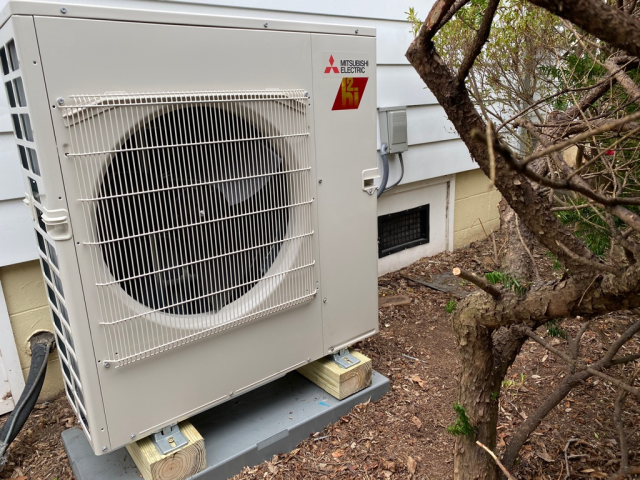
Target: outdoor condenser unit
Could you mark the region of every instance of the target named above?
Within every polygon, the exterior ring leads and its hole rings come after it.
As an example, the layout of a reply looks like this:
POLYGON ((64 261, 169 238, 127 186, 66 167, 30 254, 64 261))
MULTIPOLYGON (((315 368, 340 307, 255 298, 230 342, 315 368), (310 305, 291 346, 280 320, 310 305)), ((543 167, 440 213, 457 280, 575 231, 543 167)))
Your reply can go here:
POLYGON ((210 6, 169 2, 97 1, 92 5, 46 1, 9 1, 2 13, 0 56, 3 80, 25 180, 26 199, 33 221, 68 396, 96 455, 113 450, 266 383, 315 359, 335 352, 377 332, 376 157, 376 115, 375 34, 374 29, 218 16, 210 6))

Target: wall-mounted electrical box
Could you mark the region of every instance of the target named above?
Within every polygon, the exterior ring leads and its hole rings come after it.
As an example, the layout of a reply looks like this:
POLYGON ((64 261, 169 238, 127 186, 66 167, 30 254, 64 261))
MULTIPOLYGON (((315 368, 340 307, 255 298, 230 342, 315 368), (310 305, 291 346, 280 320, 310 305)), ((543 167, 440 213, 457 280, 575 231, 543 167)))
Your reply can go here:
POLYGON ((406 107, 388 107, 379 109, 380 119, 380 133, 381 143, 386 143, 389 148, 389 153, 400 153, 408 150, 407 137, 407 122, 406 107))

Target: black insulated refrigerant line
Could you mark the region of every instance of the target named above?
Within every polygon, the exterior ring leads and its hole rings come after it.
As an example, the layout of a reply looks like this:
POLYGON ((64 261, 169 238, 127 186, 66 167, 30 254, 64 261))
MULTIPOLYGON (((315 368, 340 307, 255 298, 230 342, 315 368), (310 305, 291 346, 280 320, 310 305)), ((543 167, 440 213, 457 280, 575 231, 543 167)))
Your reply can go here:
POLYGON ((25 387, 14 409, 0 429, 0 466, 4 465, 5 461, 5 454, 9 446, 16 437, 26 422, 34 407, 43 385, 47 366, 48 357, 50 353, 55 347, 55 338, 53 334, 48 332, 41 332, 31 337, 30 341, 31 347, 31 364, 25 387))

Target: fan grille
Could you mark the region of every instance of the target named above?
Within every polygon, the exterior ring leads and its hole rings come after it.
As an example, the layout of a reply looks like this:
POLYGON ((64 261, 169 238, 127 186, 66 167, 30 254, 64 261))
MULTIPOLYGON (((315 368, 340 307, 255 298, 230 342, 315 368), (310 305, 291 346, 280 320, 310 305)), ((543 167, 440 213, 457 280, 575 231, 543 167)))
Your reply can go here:
POLYGON ((64 116, 72 137, 72 150, 68 155, 76 163, 89 240, 85 243, 92 249, 101 314, 111 360, 116 367, 310 299, 315 293, 312 244, 310 175, 305 95, 300 91, 270 91, 266 92, 203 92, 188 94, 76 96, 76 105, 65 108, 64 116))

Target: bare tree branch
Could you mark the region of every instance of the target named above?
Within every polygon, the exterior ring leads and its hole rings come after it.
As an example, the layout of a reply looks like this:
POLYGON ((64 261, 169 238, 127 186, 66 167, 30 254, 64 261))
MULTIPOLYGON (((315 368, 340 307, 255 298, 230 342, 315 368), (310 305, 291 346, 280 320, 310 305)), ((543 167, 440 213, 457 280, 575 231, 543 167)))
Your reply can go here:
POLYGON ((551 146, 533 154, 527 157, 523 160, 523 164, 525 165, 534 160, 551 154, 552 153, 561 151, 578 143, 584 140, 588 140, 594 136, 616 129, 630 122, 640 119, 640 111, 622 118, 605 124, 578 135, 565 141, 557 143, 551 146))
MULTIPOLYGON (((602 97, 611 87, 614 80, 609 76, 602 78, 598 83, 586 87, 572 88, 566 88, 542 98, 523 110, 519 112, 503 122, 497 129, 498 133, 503 128, 515 120, 525 115, 533 109, 548 102, 553 99, 566 94, 590 90, 594 90, 588 97, 592 103, 602 97)), ((579 114, 575 114, 572 118, 574 118, 579 114)))
MULTIPOLYGON (((580 346, 581 340, 591 324, 591 321, 585 321, 582 325, 579 331, 575 337, 568 337, 569 352, 571 357, 574 361, 577 361, 579 356, 580 350, 580 346)), ((569 374, 575 374, 575 366, 570 364, 569 367, 569 374)))
POLYGON ((613 266, 601 263, 596 262, 579 256, 571 251, 565 246, 558 241, 558 246, 564 251, 566 255, 570 257, 576 263, 588 266, 594 269, 610 273, 617 275, 621 273, 621 269, 617 268, 613 266))
POLYGON ((430 41, 433 37, 444 24, 443 20, 454 3, 454 0, 437 0, 433 6, 421 28, 418 36, 414 41, 426 42, 430 41))
POLYGON ((459 82, 464 82, 477 57, 481 52, 490 34, 491 26, 497 9, 500 2, 500 0, 489 0, 489 2, 486 9, 479 29, 477 32, 473 42, 468 49, 459 69, 457 76, 459 82))
POLYGON ((440 22, 436 27, 436 31, 440 30, 462 7, 469 3, 470 0, 455 0, 454 4, 450 7, 447 13, 441 18, 440 22))
POLYGON ((552 346, 547 342, 527 327, 523 329, 523 333, 535 341, 555 355, 559 357, 568 363, 575 365, 575 366, 584 370, 591 374, 599 377, 637 396, 640 396, 640 389, 629 385, 613 377, 580 362, 577 362, 571 359, 568 355, 552 346))
MULTIPOLYGON (((422 42, 420 33, 407 50, 407 57, 411 63, 441 104, 470 152, 485 174, 489 176, 489 159, 486 144, 481 144, 475 140, 472 134, 474 130, 482 132, 486 129, 486 125, 471 101, 464 85, 460 85, 456 78, 435 50, 433 43, 429 41, 422 42)), ((568 230, 550 210, 551 206, 549 199, 540 191, 536 191, 526 178, 511 169, 501 161, 497 161, 496 170, 496 187, 531 232, 546 232, 545 236, 539 238, 545 246, 567 264, 573 263, 557 245, 554 241, 559 240, 574 252, 585 257, 592 254, 587 247, 568 230)))
MULTIPOLYGON (((550 411, 558 405, 574 387, 584 382, 594 374, 583 368, 565 377, 561 383, 548 395, 540 406, 533 412, 527 418, 514 433, 501 459, 507 468, 512 468, 517 458, 518 453, 531 434, 540 424, 550 411)), ((612 343, 603 357, 590 366, 595 370, 600 370, 623 363, 627 363, 634 360, 636 355, 619 358, 625 362, 617 363, 613 358, 624 344, 640 329, 640 321, 628 328, 619 339, 612 343)), ((578 343, 589 325, 589 321, 584 323, 574 339, 578 343)), ((571 358, 577 360, 578 347, 570 344, 571 358)), ((530 328, 513 327, 529 337, 528 332, 532 332, 530 328)))
POLYGON ((634 17, 607 4, 600 0, 530 0, 531 3, 543 8, 556 15, 570 21, 592 35, 618 48, 625 50, 631 55, 640 57, 640 25, 634 17))
POLYGON ((485 280, 477 276, 470 272, 464 271, 457 267, 453 269, 453 275, 458 276, 472 283, 482 290, 489 294, 495 299, 500 299, 502 296, 502 292, 492 285, 485 280))
POLYGON ((502 457, 503 462, 507 468, 514 468, 518 453, 529 437, 535 430, 546 416, 578 385, 582 383, 592 375, 585 370, 581 370, 564 378, 560 384, 549 394, 545 398, 542 404, 532 413, 530 413, 526 420, 520 425, 511 438, 502 457))
POLYGON ((613 59, 610 59, 604 62, 605 68, 615 77, 617 81, 627 92, 632 99, 637 103, 640 98, 640 89, 637 85, 624 71, 624 66, 620 67, 613 59))
MULTIPOLYGON (((582 177, 573 175, 573 170, 562 160, 553 162, 570 180, 564 179, 554 180, 537 173, 528 168, 526 164, 517 160, 508 148, 499 141, 494 140, 493 148, 506 160, 506 165, 542 185, 557 189, 571 190, 580 193, 588 199, 601 204, 609 209, 612 214, 626 223, 636 231, 640 231, 640 216, 621 206, 624 205, 640 205, 640 197, 611 197, 596 193, 582 177)), ((487 142, 486 136, 481 131, 474 131, 473 136, 477 139, 487 142)), ((591 258, 591 252, 586 255, 591 258)), ((551 146, 544 150, 551 150, 551 146)), ((582 261, 579 265, 585 265, 582 261)), ((555 251, 546 245, 550 250, 555 251)))
POLYGON ((636 354, 634 354, 616 358, 611 361, 613 365, 616 365, 628 363, 636 360, 640 359, 640 353, 636 354))

